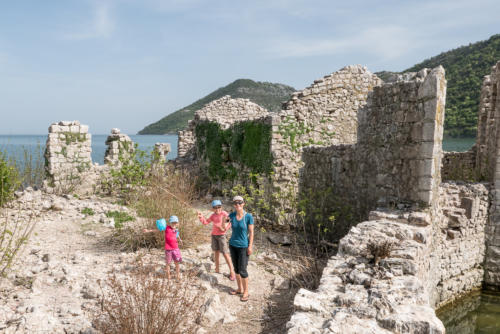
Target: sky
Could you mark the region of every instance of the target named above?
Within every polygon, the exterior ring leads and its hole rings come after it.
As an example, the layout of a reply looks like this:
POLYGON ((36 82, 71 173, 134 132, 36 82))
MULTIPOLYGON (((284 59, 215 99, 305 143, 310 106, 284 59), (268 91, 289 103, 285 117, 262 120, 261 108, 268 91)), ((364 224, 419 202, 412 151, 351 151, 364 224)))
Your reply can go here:
POLYGON ((0 134, 46 134, 49 125, 60 120, 76 120, 89 125, 92 134, 106 134, 116 127, 129 134, 135 134, 145 126, 240 78, 281 83, 302 89, 310 85, 314 80, 350 64, 362 64, 373 72, 384 70, 400 71, 444 51, 485 39, 500 32, 500 1, 496 0, 343 1, 325 0, 96 0, 0 0, 0 134))

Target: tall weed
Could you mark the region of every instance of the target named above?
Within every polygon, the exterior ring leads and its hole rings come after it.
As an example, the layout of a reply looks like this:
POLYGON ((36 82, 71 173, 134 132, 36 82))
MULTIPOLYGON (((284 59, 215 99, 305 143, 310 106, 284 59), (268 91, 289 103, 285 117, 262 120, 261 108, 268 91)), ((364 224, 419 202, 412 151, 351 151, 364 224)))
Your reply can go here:
POLYGON ((24 212, 21 216, 20 210, 17 214, 9 209, 0 209, 0 276, 5 276, 9 268, 10 268, 19 252, 27 242, 34 228, 35 224, 31 219, 27 221, 25 219, 30 216, 24 212))
POLYGON ((102 291, 101 314, 94 323, 99 331, 105 334, 161 334, 194 333, 197 326, 195 322, 200 316, 201 293, 199 288, 192 285, 195 280, 194 272, 186 271, 180 281, 167 279, 165 273, 160 273, 152 266, 139 262, 136 269, 126 274, 113 272, 101 286, 102 291))

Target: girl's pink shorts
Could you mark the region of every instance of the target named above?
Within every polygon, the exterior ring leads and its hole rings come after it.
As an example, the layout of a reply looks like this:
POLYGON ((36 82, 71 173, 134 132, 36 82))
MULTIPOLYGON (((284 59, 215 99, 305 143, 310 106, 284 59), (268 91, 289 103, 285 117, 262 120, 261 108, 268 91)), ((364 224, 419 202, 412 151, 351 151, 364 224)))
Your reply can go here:
POLYGON ((167 264, 169 264, 173 261, 172 260, 176 262, 182 262, 182 259, 181 254, 179 248, 172 250, 165 250, 165 259, 167 264))

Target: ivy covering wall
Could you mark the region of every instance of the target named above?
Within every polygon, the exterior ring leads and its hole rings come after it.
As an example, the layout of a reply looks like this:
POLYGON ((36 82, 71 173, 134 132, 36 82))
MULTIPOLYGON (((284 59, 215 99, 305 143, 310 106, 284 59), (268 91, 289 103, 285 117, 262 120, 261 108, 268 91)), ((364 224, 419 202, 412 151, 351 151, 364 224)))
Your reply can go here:
POLYGON ((219 124, 214 122, 204 122, 196 125, 196 140, 197 154, 200 159, 208 164, 208 175, 211 182, 234 180, 244 172, 268 175, 272 172, 272 156, 270 150, 272 131, 271 125, 255 121, 255 120, 236 123, 228 129, 224 130, 220 128, 219 124))

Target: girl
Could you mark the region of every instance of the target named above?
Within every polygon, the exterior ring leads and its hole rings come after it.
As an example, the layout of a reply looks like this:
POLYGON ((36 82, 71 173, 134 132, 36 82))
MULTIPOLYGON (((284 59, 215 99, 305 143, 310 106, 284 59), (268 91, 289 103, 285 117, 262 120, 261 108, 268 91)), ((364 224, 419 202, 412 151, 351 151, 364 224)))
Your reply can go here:
MULTIPOLYGON (((182 257, 179 248, 177 238, 182 244, 182 241, 179 236, 178 226, 179 220, 177 216, 174 215, 169 218, 169 225, 166 226, 165 219, 161 219, 157 220, 157 226, 160 231, 165 231, 165 252, 166 268, 167 278, 170 279, 171 278, 170 269, 170 264, 173 260, 175 263, 176 275, 176 279, 179 280, 180 278, 180 269, 179 265, 182 261, 182 257)), ((143 232, 155 232, 156 230, 143 229, 143 232)))
POLYGON ((229 279, 233 281, 235 278, 235 274, 229 256, 229 252, 226 239, 225 234, 227 230, 231 225, 226 224, 226 222, 228 215, 226 211, 222 210, 222 204, 220 200, 214 200, 212 203, 213 214, 207 219, 198 211, 198 218, 202 224, 206 225, 212 222, 213 225, 211 235, 211 245, 214 252, 215 270, 218 274, 220 269, 219 262, 219 254, 222 253, 228 265, 230 272, 229 279))

